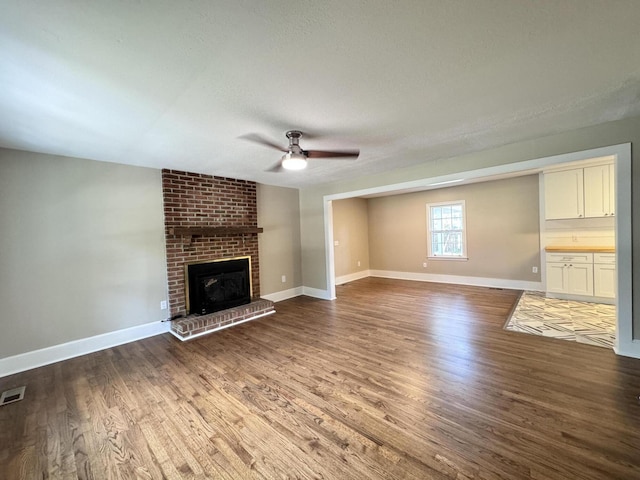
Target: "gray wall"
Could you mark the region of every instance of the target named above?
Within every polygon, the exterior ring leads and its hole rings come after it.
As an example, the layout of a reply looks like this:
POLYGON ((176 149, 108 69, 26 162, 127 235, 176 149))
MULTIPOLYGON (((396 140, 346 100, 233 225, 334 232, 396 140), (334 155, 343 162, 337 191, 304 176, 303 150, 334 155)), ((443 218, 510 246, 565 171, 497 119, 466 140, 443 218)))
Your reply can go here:
POLYGON ((265 230, 259 236, 260 276, 261 294, 266 295, 302 286, 301 261, 299 191, 294 189, 257 184, 258 225, 265 230), (286 282, 281 282, 282 275, 286 276, 286 282))
POLYGON ((369 228, 371 269, 378 270, 454 275, 540 282, 540 273, 532 274, 532 266, 540 267, 539 206, 539 186, 537 174, 521 177, 392 196, 387 196, 369 199, 369 228), (468 260, 427 260, 427 203, 445 202, 465 200, 468 260), (423 268, 423 262, 427 262, 427 268, 423 268))
POLYGON ((334 247, 334 258, 335 276, 340 277, 369 269, 369 237, 368 200, 360 198, 332 201, 334 243, 338 241, 340 245, 334 247))
POLYGON ((160 311, 160 301, 166 299, 167 285, 160 170, 150 169, 4 149, 0 149, 0 328, 0 358, 6 357, 76 340, 164 319, 168 311, 160 311))

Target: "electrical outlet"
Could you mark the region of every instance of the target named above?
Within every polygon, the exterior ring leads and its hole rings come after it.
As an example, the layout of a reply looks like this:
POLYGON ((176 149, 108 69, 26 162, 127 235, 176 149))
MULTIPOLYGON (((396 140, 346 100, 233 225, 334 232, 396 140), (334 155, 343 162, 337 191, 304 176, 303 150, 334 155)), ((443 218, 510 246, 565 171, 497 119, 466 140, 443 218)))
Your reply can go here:
POLYGON ((361 265, 361 261, 358 260, 357 262, 357 266, 360 267, 361 265))
POLYGON ((422 268, 427 268, 427 262, 423 262, 422 266, 424 267, 422 268))
POLYGON ((160 302, 160 309, 162 310, 166 310, 167 308, 167 301, 164 301, 164 300, 160 302))
POLYGON ((539 267, 536 266, 532 267, 532 273, 538 273, 538 268, 539 267))
POLYGON ((282 275, 281 277, 281 281, 282 283, 286 283, 286 275, 282 275))
POLYGON ((334 246, 336 246, 336 247, 340 245, 340 244, 339 240, 335 240, 334 242, 334 246))

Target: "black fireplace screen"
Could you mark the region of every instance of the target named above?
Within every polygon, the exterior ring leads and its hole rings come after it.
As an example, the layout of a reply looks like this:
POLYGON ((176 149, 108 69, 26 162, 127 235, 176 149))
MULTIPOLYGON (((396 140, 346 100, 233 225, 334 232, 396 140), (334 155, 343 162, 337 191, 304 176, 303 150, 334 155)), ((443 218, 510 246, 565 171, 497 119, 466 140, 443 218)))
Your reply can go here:
POLYGON ((251 303, 250 274, 250 264, 248 258, 241 258, 222 261, 192 264, 187 266, 188 294, 188 313, 205 314, 230 308, 240 305, 251 303))

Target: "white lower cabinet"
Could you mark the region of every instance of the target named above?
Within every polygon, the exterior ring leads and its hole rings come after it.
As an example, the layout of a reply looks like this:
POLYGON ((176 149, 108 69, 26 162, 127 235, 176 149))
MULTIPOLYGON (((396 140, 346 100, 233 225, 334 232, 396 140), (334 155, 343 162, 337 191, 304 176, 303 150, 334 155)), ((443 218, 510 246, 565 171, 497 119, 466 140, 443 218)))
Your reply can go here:
POLYGON ((572 295, 583 297, 615 298, 616 290, 616 283, 615 254, 611 253, 602 254, 596 253, 546 253, 546 288, 548 293, 572 295))
POLYGON ((594 295, 600 297, 611 298, 615 298, 616 292, 616 277, 615 254, 606 253, 604 254, 594 254, 594 295))
POLYGON ((555 293, 568 293, 568 279, 567 264, 565 263, 547 262, 546 267, 547 291, 555 293))
POLYGON ((589 296, 594 294, 593 283, 593 264, 570 264, 567 269, 568 275, 568 288, 567 293, 572 294, 589 296))
POLYGON ((578 295, 593 295, 593 253, 579 254, 558 254, 552 253, 547 255, 547 291, 554 293, 562 293, 578 295))

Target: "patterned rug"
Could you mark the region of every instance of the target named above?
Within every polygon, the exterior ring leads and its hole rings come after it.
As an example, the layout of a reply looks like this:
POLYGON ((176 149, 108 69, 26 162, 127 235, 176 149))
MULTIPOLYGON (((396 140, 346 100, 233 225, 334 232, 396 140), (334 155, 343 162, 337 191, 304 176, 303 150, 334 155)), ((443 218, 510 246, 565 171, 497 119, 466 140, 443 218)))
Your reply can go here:
POLYGON ((508 330, 579 342, 592 345, 613 348, 615 341, 615 327, 616 319, 615 306, 596 303, 592 303, 546 298, 543 292, 524 292, 505 327, 508 330))

